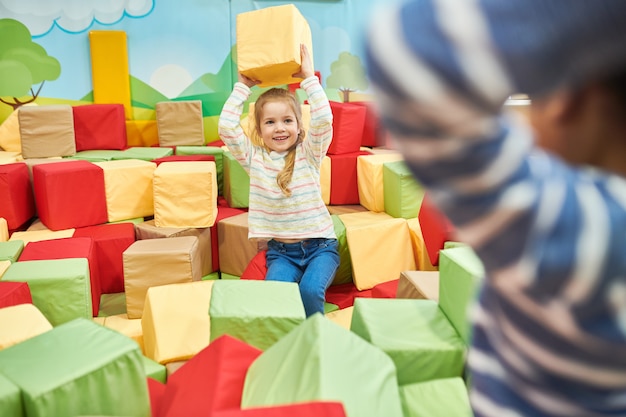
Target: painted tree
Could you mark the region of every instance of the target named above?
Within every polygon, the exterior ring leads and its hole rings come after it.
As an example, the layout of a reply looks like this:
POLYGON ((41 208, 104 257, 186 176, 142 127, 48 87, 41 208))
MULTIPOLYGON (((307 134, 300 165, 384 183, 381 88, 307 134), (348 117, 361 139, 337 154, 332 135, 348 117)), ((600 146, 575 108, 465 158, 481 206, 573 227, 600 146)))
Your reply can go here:
POLYGON ((62 71, 58 60, 48 55, 44 48, 38 44, 33 42, 30 32, 26 26, 14 19, 0 19, 0 62, 0 102, 10 106, 15 109, 24 104, 32 102, 37 98, 45 82, 57 79, 62 71), (21 100, 17 98, 27 96, 30 92, 30 98, 21 100), (35 92, 34 85, 39 85, 35 92), (6 98, 11 97, 12 101, 6 98))
POLYGON ((359 90, 365 90, 368 86, 368 81, 366 75, 365 69, 358 56, 350 54, 349 52, 342 52, 339 56, 338 60, 334 61, 331 65, 331 73, 326 80, 327 87, 339 89, 343 93, 343 102, 349 102, 350 93, 359 90))

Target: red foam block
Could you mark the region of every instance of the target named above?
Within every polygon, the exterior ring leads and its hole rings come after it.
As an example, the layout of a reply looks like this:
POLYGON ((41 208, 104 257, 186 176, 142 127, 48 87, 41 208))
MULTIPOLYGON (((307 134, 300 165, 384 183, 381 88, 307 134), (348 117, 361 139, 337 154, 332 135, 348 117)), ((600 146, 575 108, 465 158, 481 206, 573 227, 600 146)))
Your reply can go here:
POLYGON ((104 173, 102 168, 88 161, 79 160, 60 163, 40 164, 33 166, 33 178, 35 199, 40 220, 47 227, 52 230, 59 230, 103 224, 108 222, 104 178, 104 173))
POLYGON ((100 286, 102 294, 110 294, 124 292, 123 253, 136 239, 135 230, 133 223, 128 222, 126 223, 119 223, 91 226, 75 229, 73 237, 88 237, 93 239, 97 261, 98 271, 98 277, 100 281, 100 286))
POLYGON ((160 417, 172 417, 176 416, 195 417, 213 415, 214 411, 240 408, 243 388, 246 374, 249 367, 262 351, 228 335, 224 335, 216 339, 169 376, 161 404, 160 417))
POLYGON ((0 281, 0 308, 24 304, 32 304, 32 296, 27 282, 18 282, 0 281))
POLYGON ((127 148, 127 137, 124 106, 121 104, 86 104, 88 105, 72 106, 73 113, 75 137, 76 151, 95 150, 121 150, 127 148))
POLYGON ((31 185, 28 166, 22 162, 17 163, 5 164, 0 165, 0 217, 5 218, 10 232, 18 229, 34 217, 36 213, 35 202, 31 185))

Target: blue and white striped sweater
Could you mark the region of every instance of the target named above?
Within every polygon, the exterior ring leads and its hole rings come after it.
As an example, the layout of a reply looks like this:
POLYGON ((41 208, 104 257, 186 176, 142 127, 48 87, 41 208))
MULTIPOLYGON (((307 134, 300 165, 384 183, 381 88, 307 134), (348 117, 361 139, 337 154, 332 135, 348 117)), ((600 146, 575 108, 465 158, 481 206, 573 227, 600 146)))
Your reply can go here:
POLYGON ((472 403, 476 416, 626 416, 626 182, 620 177, 586 169, 575 169, 533 147, 533 134, 523 123, 498 113, 504 100, 512 93, 544 94, 564 84, 575 85, 626 66, 626 3, 622 0, 431 0, 422 0, 380 10, 368 36, 368 69, 385 123, 414 173, 457 227, 460 237, 472 245, 485 264, 487 280, 472 314, 474 341, 468 360, 472 378, 472 403))

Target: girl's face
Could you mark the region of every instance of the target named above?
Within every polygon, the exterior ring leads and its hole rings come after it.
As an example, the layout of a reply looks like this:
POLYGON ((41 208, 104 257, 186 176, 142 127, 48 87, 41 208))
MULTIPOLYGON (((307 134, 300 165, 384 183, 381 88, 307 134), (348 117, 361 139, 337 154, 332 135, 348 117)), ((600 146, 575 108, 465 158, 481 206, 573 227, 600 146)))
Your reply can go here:
POLYGON ((289 104, 283 101, 269 101, 264 104, 259 127, 261 137, 266 147, 275 152, 286 152, 295 144, 298 138, 299 128, 295 113, 289 104))

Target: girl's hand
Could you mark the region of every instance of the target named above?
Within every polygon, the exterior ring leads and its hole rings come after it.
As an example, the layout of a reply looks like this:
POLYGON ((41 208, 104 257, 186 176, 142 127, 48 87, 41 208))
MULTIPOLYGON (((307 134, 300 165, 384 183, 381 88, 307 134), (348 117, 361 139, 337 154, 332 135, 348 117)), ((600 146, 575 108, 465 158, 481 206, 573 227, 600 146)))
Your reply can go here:
POLYGON ((305 79, 311 76, 315 75, 313 67, 311 60, 310 54, 307 47, 303 44, 300 45, 301 61, 301 67, 299 72, 292 74, 293 78, 300 78, 305 79))
POLYGON ((260 81, 251 79, 248 77, 240 73, 238 75, 238 81, 244 84, 248 87, 250 88, 260 83, 260 81))

